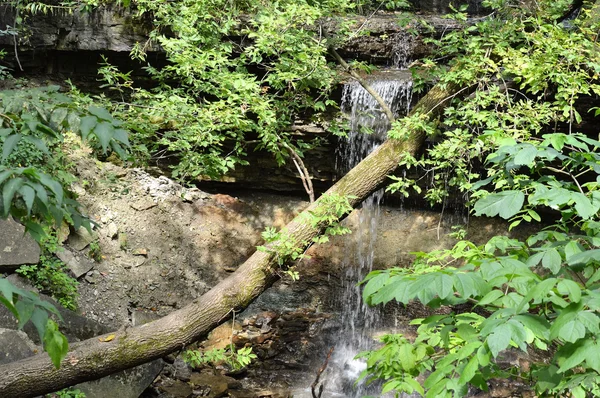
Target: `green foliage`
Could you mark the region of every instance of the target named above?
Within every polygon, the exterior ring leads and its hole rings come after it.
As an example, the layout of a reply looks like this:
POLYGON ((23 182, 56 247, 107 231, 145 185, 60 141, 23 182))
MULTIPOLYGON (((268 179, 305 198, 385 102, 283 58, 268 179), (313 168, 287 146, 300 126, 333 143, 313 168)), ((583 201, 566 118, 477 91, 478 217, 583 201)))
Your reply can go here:
MULTIPOLYGON (((112 117, 106 109, 90 103, 82 107, 70 97, 60 93, 57 86, 48 87, 0 91, 0 143, 2 147, 0 162, 0 190, 2 197, 0 204, 0 217, 5 218, 12 216, 24 224, 28 232, 45 246, 45 251, 38 265, 20 267, 18 272, 32 280, 37 287, 52 294, 64 306, 72 309, 76 308, 77 282, 66 274, 64 264, 51 255, 56 251, 57 241, 48 231, 66 222, 78 229, 81 225, 90 229, 90 220, 82 215, 75 197, 67 188, 75 179, 69 171, 70 164, 63 150, 65 133, 77 133, 81 139, 103 153, 111 151, 123 156, 128 145, 128 133, 120 127, 122 123, 112 117)), ((18 318, 20 328, 30 319, 34 324, 55 367, 59 366, 68 349, 68 343, 55 322, 48 318, 48 312, 59 315, 54 307, 41 301, 36 296, 18 289, 2 278, 0 282, 3 297, 0 301, 18 318)))
POLYGON ((78 294, 77 290, 78 282, 73 278, 68 275, 68 269, 65 264, 53 255, 59 250, 63 250, 59 246, 58 240, 55 233, 46 233, 44 238, 40 242, 42 250, 39 263, 34 265, 22 265, 16 272, 31 281, 40 290, 51 295, 55 299, 64 307, 73 310, 77 309, 77 304, 78 294))
MULTIPOLYGON (((324 194, 316 203, 315 207, 307 212, 303 213, 301 221, 308 223, 314 227, 319 227, 324 229, 322 234, 316 237, 310 242, 300 242, 293 238, 285 229, 278 231, 274 228, 268 226, 262 234, 263 238, 267 244, 266 246, 257 246, 258 250, 270 253, 274 255, 279 266, 284 267, 289 262, 293 262, 308 257, 303 248, 315 243, 319 244, 328 242, 330 236, 342 235, 350 233, 350 229, 340 224, 340 220, 346 215, 350 213, 353 209, 349 202, 349 197, 342 196, 335 194, 324 194)), ((299 276, 298 272, 284 268, 284 270, 293 280, 297 280, 299 276)))
POLYGON ((195 368, 200 368, 207 365, 214 367, 220 363, 226 363, 234 371, 243 369, 249 365, 252 361, 252 360, 257 358, 256 354, 252 353, 252 348, 248 346, 237 350, 232 343, 228 348, 218 349, 213 349, 203 352, 199 350, 187 350, 183 352, 182 359, 191 366, 195 368))
MULTIPOLYGON (((578 98, 599 93, 600 58, 595 43, 597 25, 585 8, 571 30, 556 22, 571 3, 542 1, 537 8, 516 8, 497 3, 495 14, 462 31, 444 36, 439 43, 442 55, 452 57, 449 68, 427 60, 421 64, 442 83, 458 83, 467 97, 453 102, 439 124, 418 124, 418 115, 410 119, 408 129, 399 120, 390 136, 405 140, 415 128, 428 133, 436 142, 423 158, 404 157, 402 165, 420 168, 434 185, 425 195, 432 202, 443 202, 452 189, 469 195, 475 216, 501 217, 510 221, 509 230, 526 222, 532 227, 546 219, 539 231, 522 240, 498 236, 480 246, 463 239, 452 249, 418 254, 412 267, 374 271, 366 277, 363 293, 365 301, 371 305, 385 304, 393 300, 406 305, 416 300, 434 309, 443 305, 463 311, 414 320, 418 335, 413 341, 402 335, 384 335, 381 349, 361 354, 369 366, 362 376, 368 380, 384 379, 383 391, 416 393, 428 397, 466 396, 470 387, 487 390, 490 378, 511 378, 528 382, 539 396, 595 396, 600 394, 599 361, 600 318, 598 314, 600 270, 600 142, 575 130, 582 120, 578 98), (503 361, 507 349, 517 352, 545 351, 548 360, 525 367, 503 361), (484 164, 487 175, 482 175, 478 164, 484 164)), ((396 176, 391 188, 408 196, 410 189, 420 190, 417 182, 396 176)))
POLYGON ((86 394, 79 390, 80 389, 76 389, 68 388, 70 389, 66 389, 58 391, 52 394, 48 394, 47 397, 50 398, 86 398, 86 394))
POLYGON ((47 255, 40 256, 40 263, 33 265, 22 265, 16 272, 28 279, 30 279, 36 287, 43 291, 48 293, 66 308, 73 310, 77 309, 77 299, 78 295, 77 290, 78 282, 67 274, 68 269, 62 261, 54 257, 47 255))
MULTIPOLYGON (((161 68, 150 65, 145 69, 159 86, 150 91, 131 85, 131 77, 106 63, 100 70, 103 81, 116 91, 119 102, 112 102, 112 110, 121 117, 132 132, 133 147, 156 159, 176 157, 173 167, 173 177, 184 180, 203 179, 217 179, 236 167, 247 164, 246 153, 250 150, 264 150, 272 154, 280 166, 290 157, 289 147, 299 155, 319 144, 319 139, 309 142, 291 134, 291 126, 298 114, 316 122, 322 121, 326 113, 338 105, 327 97, 338 80, 337 71, 327 62, 327 49, 347 33, 346 24, 340 23, 335 36, 323 36, 324 27, 315 29, 326 20, 334 20, 354 9, 358 3, 348 0, 263 2, 196 0, 164 3, 148 0, 137 0, 134 5, 138 15, 153 15, 154 28, 147 43, 137 45, 131 53, 134 58, 146 61, 146 51, 158 45, 165 50, 169 63, 161 68)), ((332 133, 339 131, 334 124, 332 133)))
POLYGON ((21 220, 32 235, 39 240, 43 235, 42 225, 52 222, 58 227, 64 220, 74 225, 76 229, 81 226, 90 227, 89 220, 80 213, 79 206, 74 197, 65 187, 76 179, 68 172, 69 164, 62 150, 65 131, 77 132, 83 140, 104 153, 110 150, 124 156, 128 141, 127 132, 120 128, 121 122, 116 120, 103 108, 92 105, 83 110, 67 96, 59 93, 57 85, 41 88, 0 91, 0 142, 2 146, 2 156, 0 162, 0 189, 2 193, 2 200, 0 204, 0 216, 5 218, 11 215, 21 220))
POLYGON ((58 326, 53 320, 49 319, 48 314, 52 313, 61 320, 61 316, 57 309, 50 303, 40 300, 38 296, 30 292, 16 287, 5 278, 0 278, 0 301, 4 306, 8 308, 18 321, 18 326, 21 330, 27 322, 31 321, 34 325, 39 334, 40 340, 44 342, 44 348, 48 353, 54 365, 58 368, 68 349, 67 340, 58 330, 58 326))
POLYGON ((101 262, 102 260, 102 252, 98 242, 94 241, 89 244, 88 256, 92 259, 97 262, 101 262))

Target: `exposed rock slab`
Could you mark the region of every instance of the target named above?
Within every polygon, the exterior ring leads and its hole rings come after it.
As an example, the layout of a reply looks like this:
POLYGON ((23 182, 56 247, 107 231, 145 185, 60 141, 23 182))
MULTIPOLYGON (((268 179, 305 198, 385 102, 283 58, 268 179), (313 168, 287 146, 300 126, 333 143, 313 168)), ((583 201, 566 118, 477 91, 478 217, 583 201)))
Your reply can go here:
POLYGON ((94 266, 94 262, 85 256, 80 254, 74 253, 67 249, 65 249, 56 253, 56 256, 66 264, 76 278, 79 278, 91 270, 94 266))
MULTIPOLYGON (((76 9, 71 13, 58 10, 44 15, 40 13, 27 19, 26 24, 28 35, 21 35, 19 42, 23 49, 74 51, 105 51, 130 52, 135 43, 146 41, 149 30, 149 24, 143 20, 135 18, 132 12, 114 5, 104 5, 89 12, 76 9)), ((3 30, 7 25, 14 26, 14 10, 9 6, 2 6, 0 10, 0 26, 3 30)), ((0 36, 0 45, 12 45, 12 35, 0 36)))
POLYGON ((70 235, 67 242, 70 247, 77 251, 80 251, 86 248, 89 244, 97 239, 97 233, 88 231, 86 228, 81 227, 74 233, 70 235))
POLYGON ((40 348, 36 346, 28 338, 24 332, 10 329, 0 328, 0 365, 1 365, 26 358, 35 354, 40 348))
POLYGON ((5 220, 0 220, 0 267, 4 266, 9 267, 17 267, 24 264, 35 264, 39 262, 40 256, 40 248, 36 241, 32 239, 30 235, 25 234, 25 227, 9 218, 5 220))
POLYGON ((101 379, 79 384, 74 387, 85 393, 87 398, 104 398, 108 397, 129 398, 138 398, 142 393, 153 381, 163 369, 164 363, 163 359, 159 359, 131 369, 117 373, 101 379))
MULTIPOLYGON (((163 359, 159 359, 109 376, 98 380, 82 383, 75 387, 84 392, 88 398, 103 398, 108 397, 131 398, 138 398, 162 370, 164 365, 163 359)), ((4 306, 0 306, 0 365, 25 358, 41 352, 40 348, 36 346, 34 342, 39 343, 39 335, 31 323, 27 324, 23 331, 16 330, 17 324, 13 316, 4 306)), ((67 337, 70 343, 88 339, 112 330, 92 320, 83 317, 61 307, 47 296, 41 295, 42 299, 53 303, 60 310, 63 320, 59 322, 60 329, 67 337)), ((9 277, 12 283, 24 289, 35 291, 26 281, 15 275, 9 277)))
MULTIPOLYGON (((76 10, 72 13, 58 12, 46 15, 39 14, 27 19, 26 28, 29 34, 19 36, 19 50, 22 60, 32 56, 28 51, 39 51, 80 52, 84 51, 101 52, 110 51, 116 53, 129 54, 136 43, 147 43, 151 25, 150 17, 137 18, 131 10, 111 5, 103 5, 90 12, 76 10)), ((355 36, 342 45, 338 52, 361 59, 368 59, 374 62, 387 64, 394 56, 394 52, 398 47, 397 40, 406 40, 405 36, 401 37, 397 34, 406 34, 407 29, 398 24, 398 13, 381 13, 367 17, 357 17, 355 29, 370 33, 355 36)), ((434 16, 420 15, 434 30, 433 36, 460 27, 457 23, 434 16)), ((8 6, 0 7, 0 28, 14 25, 14 11, 8 6)), ((12 50, 13 44, 12 35, 0 36, 0 46, 4 46, 7 50, 12 50)), ((437 0, 431 0, 433 11, 438 11, 442 8, 437 0)), ((336 27, 331 23, 325 22, 325 30, 335 31, 336 27)), ((416 53, 423 53, 426 48, 419 43, 415 48, 416 53)), ((161 49, 156 46, 148 52, 161 53, 161 49)), ((95 63, 97 58, 93 57, 89 59, 95 63)), ((82 70, 80 64, 78 70, 82 70)))

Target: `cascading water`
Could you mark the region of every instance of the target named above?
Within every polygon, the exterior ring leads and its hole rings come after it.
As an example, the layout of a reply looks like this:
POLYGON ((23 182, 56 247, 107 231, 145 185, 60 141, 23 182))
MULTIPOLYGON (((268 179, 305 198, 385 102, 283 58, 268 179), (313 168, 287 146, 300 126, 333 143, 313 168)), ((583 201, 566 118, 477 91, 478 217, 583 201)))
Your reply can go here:
POLYGON ((412 61, 412 55, 414 51, 416 44, 416 39, 414 35, 409 32, 400 32, 395 34, 394 39, 392 51, 393 53, 392 64, 394 68, 401 69, 407 69, 412 61))
MULTIPOLYGON (((353 358, 360 352, 373 347, 373 335, 380 322, 380 315, 378 310, 366 306, 362 301, 361 288, 356 284, 372 270, 376 237, 376 230, 380 214, 380 204, 384 190, 380 190, 364 201, 359 214, 358 230, 353 231, 353 239, 349 239, 346 251, 349 255, 344 265, 345 273, 342 279, 343 291, 341 298, 341 314, 342 332, 335 349, 328 373, 328 389, 331 395, 337 393, 345 397, 359 397, 368 393, 366 385, 353 386, 365 366, 363 362, 353 358)), ((339 171, 343 174, 353 167, 383 142, 390 125, 376 100, 357 82, 344 85, 341 109, 350 119, 350 131, 347 141, 341 144, 337 154, 339 171), (364 130, 370 130, 371 134, 364 134, 364 130)), ((368 82, 371 87, 380 95, 395 115, 404 115, 409 108, 412 96, 412 84, 409 73, 405 71, 396 71, 383 74, 385 78, 368 82)))

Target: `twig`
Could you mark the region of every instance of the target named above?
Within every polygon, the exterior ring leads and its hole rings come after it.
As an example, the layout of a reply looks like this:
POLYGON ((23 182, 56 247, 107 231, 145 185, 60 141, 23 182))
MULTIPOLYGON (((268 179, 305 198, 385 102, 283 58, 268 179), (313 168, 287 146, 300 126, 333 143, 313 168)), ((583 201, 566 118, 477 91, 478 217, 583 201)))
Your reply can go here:
POLYGON ((324 388, 324 383, 320 383, 318 394, 316 393, 316 389, 318 382, 319 384, 320 377, 327 367, 328 366, 328 362, 334 350, 334 347, 331 347, 325 361, 321 367, 318 371, 314 382, 312 383, 311 388, 312 397, 315 398, 321 398, 322 393, 324 388))
POLYGON ((313 203, 315 200, 314 190, 310 176, 308 171, 303 161, 300 157, 295 150, 285 143, 281 143, 280 145, 287 149, 291 156, 292 160, 295 165, 297 169, 301 179, 304 187, 306 191, 309 196, 310 203, 313 203))
POLYGON ((17 38, 18 32, 16 26, 18 22, 19 18, 19 7, 20 5, 18 0, 15 6, 15 31, 13 35, 13 41, 15 54, 15 58, 21 72, 23 69, 19 59, 18 52, 18 47, 17 38))
POLYGON ((378 103, 382 109, 388 119, 390 123, 394 123, 395 119, 393 113, 389 107, 382 98, 362 77, 346 63, 336 50, 332 48, 329 48, 330 53, 334 56, 338 63, 370 94, 371 94, 378 103))

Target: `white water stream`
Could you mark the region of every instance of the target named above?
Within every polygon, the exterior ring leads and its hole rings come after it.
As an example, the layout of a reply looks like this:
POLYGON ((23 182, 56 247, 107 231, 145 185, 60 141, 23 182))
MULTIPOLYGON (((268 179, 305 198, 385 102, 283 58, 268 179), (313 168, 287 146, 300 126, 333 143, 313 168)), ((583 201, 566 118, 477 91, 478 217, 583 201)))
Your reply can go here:
MULTIPOLYGON (((359 352, 373 348, 374 342, 373 336, 382 323, 379 309, 366 306, 361 298, 362 287, 356 285, 372 270, 375 253, 374 249, 377 236, 377 227, 380 216, 380 203, 383 196, 383 188, 363 202, 359 215, 358 229, 352 232, 353 238, 347 240, 346 252, 348 256, 344 265, 345 273, 342 278, 343 291, 340 296, 341 320, 342 327, 338 341, 326 375, 329 396, 359 397, 377 391, 370 391, 363 383, 354 387, 354 383, 366 366, 363 361, 354 359, 359 352)), ((341 109, 350 119, 350 132, 346 141, 340 145, 337 155, 338 160, 337 165, 340 174, 344 174, 383 142, 390 125, 376 100, 362 87, 355 81, 344 86, 341 109), (365 130, 370 130, 372 134, 364 134, 365 130)), ((412 95, 412 84, 409 73, 405 71, 382 73, 383 78, 368 82, 371 86, 382 98, 397 117, 407 113, 410 106, 412 95)))

